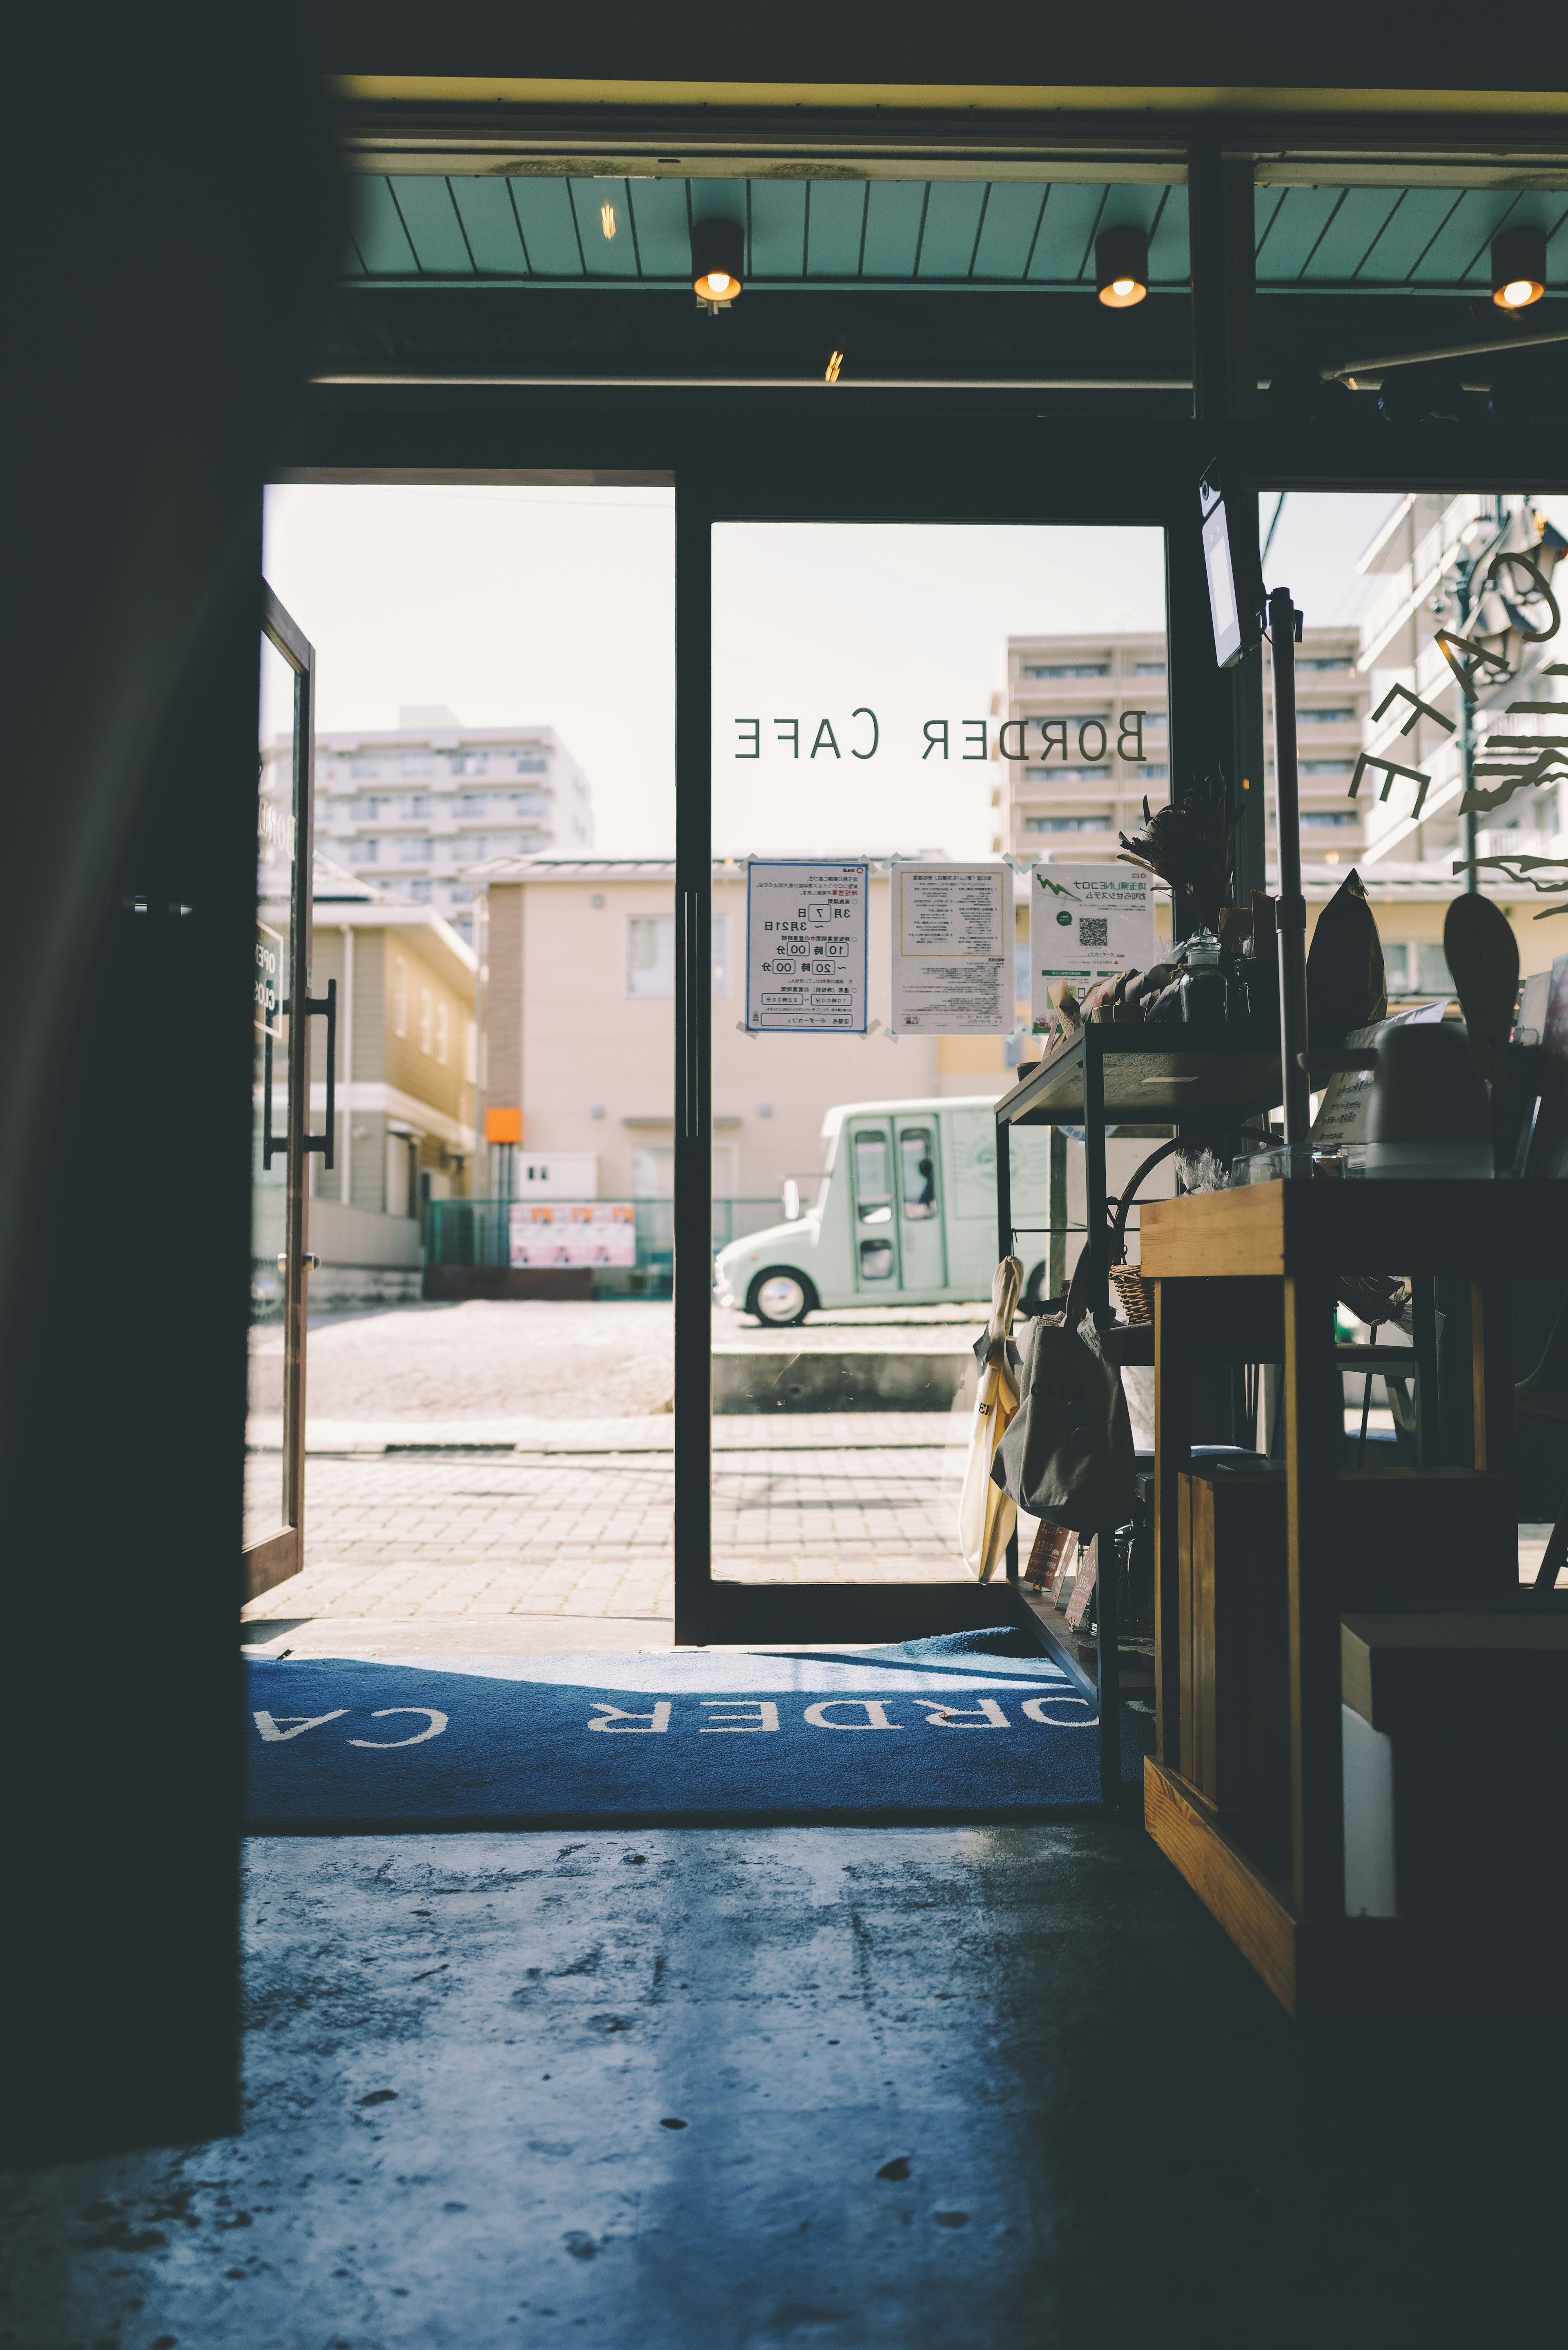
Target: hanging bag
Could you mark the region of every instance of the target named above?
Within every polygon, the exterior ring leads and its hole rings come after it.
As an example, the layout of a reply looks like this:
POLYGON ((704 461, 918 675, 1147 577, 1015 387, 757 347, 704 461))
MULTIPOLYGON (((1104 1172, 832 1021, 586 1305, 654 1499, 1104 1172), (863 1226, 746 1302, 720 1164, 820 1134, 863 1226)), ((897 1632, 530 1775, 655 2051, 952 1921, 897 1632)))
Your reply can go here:
POLYGON ((993 1274, 992 1311, 986 1330, 975 1350, 981 1362, 960 1510, 960 1544, 965 1564, 981 1583, 987 1582, 998 1571, 1017 1522, 1012 1499, 992 1477, 997 1446, 1019 1406, 1015 1350, 1009 1342, 1023 1273, 1021 1260, 1009 1256, 993 1274))
POLYGON ((1119 1371, 1105 1360, 1091 1322, 1085 1324, 1087 1250, 1079 1256, 1062 1318, 1038 1316, 1029 1324, 1019 1374, 1020 1402, 995 1450, 992 1475, 1018 1509, 1085 1535, 1122 1523, 1132 1514, 1135 1460, 1130 1421, 1119 1371))

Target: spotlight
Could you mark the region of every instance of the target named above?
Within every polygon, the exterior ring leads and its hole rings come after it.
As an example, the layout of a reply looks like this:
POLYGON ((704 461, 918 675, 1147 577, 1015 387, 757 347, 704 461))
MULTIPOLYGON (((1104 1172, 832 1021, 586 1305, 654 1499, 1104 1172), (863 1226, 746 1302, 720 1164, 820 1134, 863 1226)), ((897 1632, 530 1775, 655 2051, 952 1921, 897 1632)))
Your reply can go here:
POLYGON ((1546 266, 1546 239, 1543 228, 1524 226, 1505 230, 1493 239, 1490 251, 1491 297, 1496 306, 1506 310, 1520 310, 1542 299, 1545 290, 1546 266))
POLYGON ((1096 287, 1099 303, 1109 307, 1132 307, 1146 298, 1148 283, 1148 252, 1147 233, 1137 227, 1120 227, 1106 230, 1096 239, 1096 287))
POLYGON ((743 231, 740 224, 723 219, 710 219, 694 224, 691 234, 691 260, 694 289, 699 306, 715 316, 731 306, 742 291, 743 231))

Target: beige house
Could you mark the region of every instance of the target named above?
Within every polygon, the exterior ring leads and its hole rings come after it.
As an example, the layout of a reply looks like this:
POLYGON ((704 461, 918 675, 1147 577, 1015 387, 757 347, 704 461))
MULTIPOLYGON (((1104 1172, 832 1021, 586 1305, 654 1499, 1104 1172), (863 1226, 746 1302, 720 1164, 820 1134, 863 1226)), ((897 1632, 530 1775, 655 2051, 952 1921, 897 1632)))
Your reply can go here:
MULTIPOLYGON (((522 1108, 524 1140, 511 1170, 514 1193, 560 1197, 667 1198, 672 1193, 674 1046, 674 868, 672 862, 526 858, 492 861, 474 871, 486 928, 482 1008, 485 1107, 522 1108)), ((751 1035, 744 1030, 745 869, 732 860, 713 865, 712 1018, 713 1188, 716 1198, 776 1202, 785 1179, 813 1175, 820 1166, 822 1117, 835 1104, 1003 1090, 1010 1079, 1002 1039, 889 1038, 888 878, 873 871, 869 898, 869 1017, 884 1024, 867 1038, 751 1035)), ((488 1190, 503 1176, 493 1149, 488 1190)))
MULTIPOLYGON (((335 1166, 327 1172, 319 1155, 310 1157, 309 1244, 322 1263, 311 1284, 316 1305, 418 1294, 422 1211, 430 1201, 468 1192, 473 1170, 477 1045, 474 1002, 477 958, 453 929, 429 906, 381 900, 324 858, 317 858, 311 992, 319 1001, 334 979, 337 988, 335 1166)), ((312 1085, 312 1130, 323 1129, 327 1091, 324 1067, 312 1085)), ((317 1023, 317 1055, 324 1047, 324 1028, 317 1023)))

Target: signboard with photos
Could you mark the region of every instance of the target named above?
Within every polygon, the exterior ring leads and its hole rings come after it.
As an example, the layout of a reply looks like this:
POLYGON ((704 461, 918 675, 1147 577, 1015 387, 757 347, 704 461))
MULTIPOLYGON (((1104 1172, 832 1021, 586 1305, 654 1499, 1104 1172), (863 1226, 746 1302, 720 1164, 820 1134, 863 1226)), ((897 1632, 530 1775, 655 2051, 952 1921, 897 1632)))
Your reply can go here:
POLYGON ((509 1263, 514 1268, 634 1267, 637 1260, 636 1210, 633 1202, 565 1202, 514 1201, 509 1208, 509 1263))

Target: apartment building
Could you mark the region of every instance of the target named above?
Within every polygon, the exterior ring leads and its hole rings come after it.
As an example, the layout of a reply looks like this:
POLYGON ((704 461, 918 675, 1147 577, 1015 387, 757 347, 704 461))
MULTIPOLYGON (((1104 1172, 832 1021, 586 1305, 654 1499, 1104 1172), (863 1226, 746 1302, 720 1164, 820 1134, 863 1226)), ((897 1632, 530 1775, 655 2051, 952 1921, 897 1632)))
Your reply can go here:
POLYGON ((1364 781, 1368 864, 1440 877, 1450 892, 1463 885, 1451 870, 1463 847, 1462 798, 1468 777, 1487 791, 1500 789, 1508 771, 1540 774, 1478 818, 1477 854, 1563 854, 1568 851, 1568 765, 1561 759, 1540 762, 1538 745, 1568 732, 1568 679, 1552 674, 1563 657, 1563 635, 1539 636, 1552 623, 1552 607, 1536 580, 1549 589, 1568 541, 1542 508, 1528 498, 1413 494, 1402 499, 1359 558, 1357 569, 1386 583, 1359 624, 1358 664, 1376 708, 1393 691, 1393 705, 1366 729, 1366 752, 1428 777, 1419 816, 1415 781, 1375 768, 1364 781), (1444 631, 1477 641, 1494 657, 1476 666, 1470 707, 1437 638, 1444 631))
MULTIPOLYGON (((1006 687, 997 704, 1007 719, 995 752, 1004 777, 993 789, 996 850, 1052 861, 1078 861, 1115 854, 1117 834, 1136 828, 1146 794, 1153 806, 1169 798, 1171 789, 1166 641, 1161 631, 1008 639, 1006 687)), ((1355 861, 1366 838, 1365 805, 1348 799, 1369 699, 1367 681, 1357 671, 1359 639, 1355 628, 1308 628, 1296 657, 1301 812, 1303 859, 1330 866, 1355 861)), ((1272 675, 1265 661, 1265 789, 1272 843, 1274 825, 1272 675)))
MULTIPOLYGON (((467 728, 442 704, 401 707, 397 730, 320 733, 316 739, 316 835, 317 847, 364 883, 403 902, 433 908, 471 945, 472 941, 472 883, 463 876, 480 859, 560 849, 581 854, 593 847, 590 785, 553 728, 545 726, 467 728)), ((267 744, 264 754, 263 803, 287 792, 291 745, 281 735, 267 744)))

